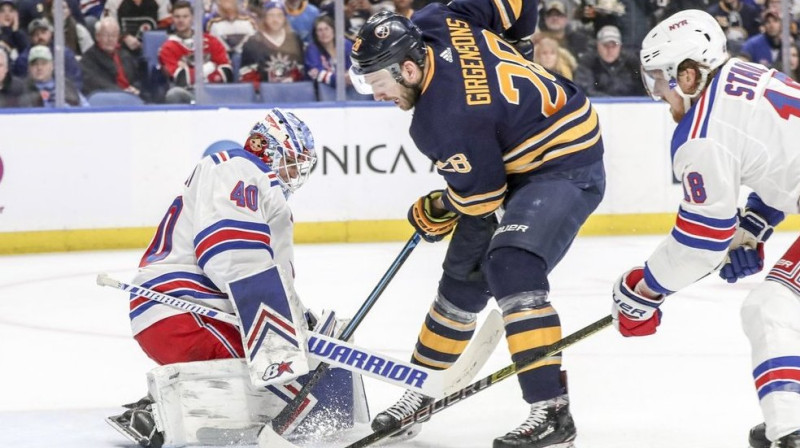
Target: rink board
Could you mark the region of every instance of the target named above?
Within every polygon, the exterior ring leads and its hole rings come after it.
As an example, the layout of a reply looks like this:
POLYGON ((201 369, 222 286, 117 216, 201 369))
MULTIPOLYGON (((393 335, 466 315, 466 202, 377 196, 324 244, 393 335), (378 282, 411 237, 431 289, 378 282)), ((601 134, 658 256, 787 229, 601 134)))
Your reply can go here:
MULTIPOLYGON (((154 228, 205 150, 214 143, 225 140, 242 141, 250 127, 267 110, 255 108, 165 108, 153 110, 122 110, 0 114, 0 254, 68 250, 145 247, 154 228)), ((310 180, 292 199, 298 243, 406 240, 412 228, 405 222, 407 207, 420 195, 445 185, 428 159, 419 153, 407 133, 411 114, 390 106, 367 103, 356 107, 288 107, 308 123, 314 132, 320 159, 310 180)), ((635 101, 631 102, 597 102, 606 150, 607 192, 602 204, 584 227, 583 235, 614 235, 662 233, 672 227, 676 205, 682 196, 679 185, 673 183, 669 157, 669 141, 673 128, 663 104, 635 101)), ((800 229, 792 219, 783 229, 800 229)))

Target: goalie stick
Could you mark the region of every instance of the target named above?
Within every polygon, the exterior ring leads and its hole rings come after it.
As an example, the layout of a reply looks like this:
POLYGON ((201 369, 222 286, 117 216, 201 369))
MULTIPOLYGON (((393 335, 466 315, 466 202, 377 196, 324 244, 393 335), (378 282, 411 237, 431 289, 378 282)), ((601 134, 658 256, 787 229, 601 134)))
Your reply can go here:
MULTIPOLYGON (((363 304, 340 334, 339 339, 344 340, 349 340, 356 329, 385 289, 388 284, 420 241, 421 235, 415 232, 405 245, 363 304)), ((305 399, 316 385, 324 376, 329 368, 329 363, 321 362, 303 387, 292 400, 280 412, 270 423, 277 434, 283 434, 297 416, 305 399)))
MULTIPOLYGON (((308 354, 310 358, 411 390, 437 398, 447 396, 472 378, 485 363, 504 333, 503 319, 497 311, 493 310, 484 322, 473 342, 449 369, 441 370, 434 370, 389 357, 318 333, 311 332, 308 342, 308 354)), ((196 312, 200 309, 201 314, 237 326, 241 326, 236 316, 142 287, 112 279, 105 274, 100 274, 97 278, 98 285, 114 287, 182 310, 196 312)))
POLYGON ((397 426, 373 433, 345 447, 346 448, 362 448, 373 444, 415 423, 421 423, 429 420, 431 416, 511 376, 528 366, 560 352, 566 348, 612 324, 612 317, 609 315, 579 330, 544 348, 541 352, 513 363, 510 365, 495 372, 486 377, 463 388, 446 397, 421 408, 412 415, 400 421, 397 426))

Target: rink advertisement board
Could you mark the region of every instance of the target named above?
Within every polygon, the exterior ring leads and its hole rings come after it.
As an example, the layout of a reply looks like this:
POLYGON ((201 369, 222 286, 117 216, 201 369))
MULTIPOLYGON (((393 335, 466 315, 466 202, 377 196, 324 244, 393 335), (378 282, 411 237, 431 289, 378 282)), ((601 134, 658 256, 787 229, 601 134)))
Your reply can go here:
MULTIPOLYGON (((266 109, 169 109, 133 111, 71 111, 67 113, 0 114, 0 238, 0 252, 10 252, 8 241, 66 232, 77 240, 65 248, 100 247, 124 247, 129 244, 92 245, 91 240, 139 241, 148 237, 206 149, 223 141, 243 142, 253 124, 266 113, 266 109)), ((419 153, 407 133, 412 114, 391 106, 369 105, 362 107, 328 108, 289 108, 308 123, 316 139, 319 161, 309 182, 291 198, 300 241, 362 241, 406 238, 411 229, 405 222, 406 211, 414 198, 445 185, 427 158, 419 153)), ((669 155, 669 141, 673 126, 663 105, 647 102, 597 104, 606 150, 605 160, 608 179, 606 197, 587 227, 595 226, 591 233, 619 234, 631 231, 629 223, 639 222, 641 230, 656 217, 669 225, 681 195, 679 187, 672 183, 669 155)))

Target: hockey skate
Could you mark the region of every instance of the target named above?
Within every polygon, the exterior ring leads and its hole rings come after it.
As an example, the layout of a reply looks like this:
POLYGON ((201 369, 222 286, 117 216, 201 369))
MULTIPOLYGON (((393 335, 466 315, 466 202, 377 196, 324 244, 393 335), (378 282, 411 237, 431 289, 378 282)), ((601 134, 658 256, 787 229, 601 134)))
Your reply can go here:
POLYGON ((796 431, 792 433, 782 437, 776 441, 772 443, 772 448, 800 448, 800 431, 796 431))
POLYGON ((494 440, 493 448, 574 448, 573 442, 576 437, 576 430, 574 422, 569 410, 568 395, 562 395, 552 399, 533 403, 528 418, 518 427, 505 435, 494 440))
POLYGON ((152 413, 152 399, 148 396, 135 403, 123 405, 127 410, 119 415, 107 417, 106 421, 114 428, 129 439, 143 447, 148 448, 159 448, 163 445, 164 439, 163 434, 158 431, 152 413))
MULTIPOLYGON (((424 395, 411 391, 407 390, 399 400, 395 404, 376 415, 371 424, 372 430, 376 432, 399 426, 401 421, 405 418, 415 413, 424 406, 433 402, 433 399, 424 395)), ((394 443, 410 439, 416 436, 421 430, 421 424, 414 424, 392 435, 386 439, 386 444, 394 443)))
POLYGON ((787 435, 774 442, 770 442, 765 435, 766 429, 765 423, 760 423, 751 429, 749 435, 749 444, 750 448, 800 448, 800 430, 788 435, 787 435))

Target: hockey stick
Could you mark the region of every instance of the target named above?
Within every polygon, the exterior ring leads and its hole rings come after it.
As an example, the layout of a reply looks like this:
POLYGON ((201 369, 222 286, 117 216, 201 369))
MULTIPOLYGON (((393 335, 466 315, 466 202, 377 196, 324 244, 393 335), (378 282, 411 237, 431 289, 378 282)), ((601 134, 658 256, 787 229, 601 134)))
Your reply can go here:
MULTIPOLYGON (((429 396, 438 398, 446 396, 458 389, 461 385, 471 380, 485 363, 504 333, 503 319, 497 311, 492 311, 484 322, 473 341, 459 358, 450 368, 443 370, 434 370, 382 355, 358 346, 317 333, 312 332, 308 342, 308 354, 310 358, 370 377, 429 396)), ((105 273, 97 276, 97 284, 104 286, 110 286, 148 298, 181 310, 189 310, 196 305, 203 315, 231 324, 240 326, 236 316, 199 305, 145 288, 111 279, 105 273)))
POLYGON ((118 289, 185 311, 190 312, 225 322, 236 326, 240 326, 240 321, 236 316, 186 300, 178 298, 139 286, 126 283, 110 278, 107 274, 103 273, 97 275, 96 281, 98 285, 112 287, 118 289))
POLYGON ((449 396, 422 407, 413 414, 399 422, 397 426, 373 433, 345 447, 346 448, 361 448, 371 445, 416 423, 422 423, 430 419, 432 415, 437 413, 513 375, 528 366, 560 352, 566 348, 608 326, 612 323, 612 317, 609 315, 575 332, 543 349, 544 351, 523 359, 495 372, 484 378, 467 386, 449 396))
MULTIPOLYGON (((352 319, 342 331, 339 337, 340 340, 349 340, 356 329, 379 297, 421 239, 421 235, 415 232, 405 245, 399 254, 352 319)), ((321 362, 313 372, 307 382, 294 398, 281 411, 270 423, 277 434, 283 434, 297 416, 305 399, 316 385, 324 376, 329 368, 329 363, 321 362)))

